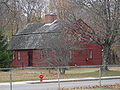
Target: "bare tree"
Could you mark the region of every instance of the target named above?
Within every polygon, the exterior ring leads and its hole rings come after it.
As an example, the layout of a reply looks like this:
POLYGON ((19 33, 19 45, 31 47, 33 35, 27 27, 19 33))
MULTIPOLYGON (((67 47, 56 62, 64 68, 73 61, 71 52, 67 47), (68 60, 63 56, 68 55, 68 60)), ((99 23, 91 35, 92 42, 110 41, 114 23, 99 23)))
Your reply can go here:
MULTIPOLYGON (((45 65, 50 66, 58 66, 56 67, 63 66, 67 66, 70 61, 70 54, 71 44, 70 44, 67 42, 66 42, 64 34, 64 32, 58 32, 52 33, 52 32, 45 35, 43 35, 43 37, 45 45, 44 44, 45 48, 42 50, 39 51, 42 52, 41 56, 42 60, 42 63, 45 63, 45 65)), ((65 68, 61 68, 59 69, 61 74, 64 74, 65 72, 65 68)))
POLYGON ((40 19, 43 17, 41 17, 43 12, 44 12, 45 8, 46 8, 46 4, 45 0, 23 0, 19 1, 19 4, 23 14, 24 15, 27 17, 27 23, 29 23, 33 21, 33 19, 37 19, 35 18, 40 19))
POLYGON ((0 2, 0 12, 1 10, 0 17, 0 26, 1 30, 4 30, 5 34, 9 37, 7 38, 11 38, 11 37, 19 28, 20 26, 21 28, 22 20, 21 22, 21 18, 17 5, 16 0, 11 0, 13 1, 9 0, 4 0, 0 2))
POLYGON ((61 14, 62 17, 65 21, 64 25, 65 25, 75 32, 77 32, 76 33, 75 37, 80 38, 85 41, 90 43, 94 43, 102 46, 103 50, 103 70, 106 71, 107 69, 107 64, 113 64, 113 62, 115 63, 112 58, 111 56, 112 52, 112 47, 120 38, 120 33, 119 35, 120 27, 120 1, 118 0, 65 0, 69 2, 68 3, 69 7, 64 6, 64 4, 61 4, 56 7, 58 7, 62 8, 62 9, 57 9, 58 11, 63 13, 64 14, 61 14), (82 18, 88 25, 92 27, 93 28, 86 28, 86 30, 84 30, 85 28, 85 24, 81 23, 83 22, 75 23, 77 22, 79 18, 82 18), (71 28, 72 23, 73 24, 76 23, 76 25, 77 29, 75 28, 71 28), (62 10, 63 8, 65 10, 62 12, 62 10), (87 40, 86 38, 85 36, 87 36, 87 40), (73 5, 70 5, 71 4, 73 5))
POLYGON ((42 14, 43 13, 46 6, 46 4, 45 0, 1 0, 0 3, 0 27, 3 31, 4 30, 5 33, 9 40, 18 30, 19 30, 25 26, 27 24, 33 22, 41 22, 42 14))

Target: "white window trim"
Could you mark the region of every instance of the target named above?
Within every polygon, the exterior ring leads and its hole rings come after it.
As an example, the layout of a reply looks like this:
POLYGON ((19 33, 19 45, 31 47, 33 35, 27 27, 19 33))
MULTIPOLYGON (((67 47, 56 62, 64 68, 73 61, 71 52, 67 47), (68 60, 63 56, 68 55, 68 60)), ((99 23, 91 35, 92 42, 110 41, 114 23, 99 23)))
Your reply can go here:
POLYGON ((89 50, 89 58, 92 59, 93 57, 93 51, 91 50, 89 50))
POLYGON ((13 61, 15 58, 15 52, 13 52, 13 61))
POLYGON ((21 58, 21 54, 22 53, 18 52, 18 60, 22 59, 21 58))

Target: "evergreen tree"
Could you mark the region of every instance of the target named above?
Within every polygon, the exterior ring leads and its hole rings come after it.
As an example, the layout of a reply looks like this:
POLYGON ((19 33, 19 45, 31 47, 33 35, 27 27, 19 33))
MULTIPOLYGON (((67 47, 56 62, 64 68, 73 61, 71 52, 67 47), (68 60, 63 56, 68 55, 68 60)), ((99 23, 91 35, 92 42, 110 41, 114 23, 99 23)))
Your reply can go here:
POLYGON ((11 57, 11 55, 9 51, 7 51, 7 47, 8 45, 7 40, 3 34, 1 30, 0 33, 0 68, 5 68, 10 67, 11 57))

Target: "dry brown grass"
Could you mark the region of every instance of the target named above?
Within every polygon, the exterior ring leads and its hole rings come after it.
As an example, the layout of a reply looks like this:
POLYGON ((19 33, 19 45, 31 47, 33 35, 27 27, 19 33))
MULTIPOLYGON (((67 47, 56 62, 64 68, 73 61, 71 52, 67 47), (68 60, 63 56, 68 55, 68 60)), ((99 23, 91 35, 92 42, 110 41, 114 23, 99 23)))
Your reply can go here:
POLYGON ((88 87, 83 87, 69 88, 62 88, 59 90, 120 90, 120 83, 112 85, 110 85, 96 86, 98 85, 94 86, 88 87))
MULTIPOLYGON (((35 69, 14 69, 16 70, 12 70, 12 80, 15 81, 19 81, 34 80, 39 80, 39 79, 38 77, 40 72, 42 72, 44 76, 44 79, 57 79, 57 70, 51 70, 51 73, 49 73, 49 70, 45 69, 39 69, 41 70, 35 69)), ((98 68, 69 68, 64 75, 60 75, 60 78, 73 78, 88 77, 98 77, 99 75, 98 68)), ((120 75, 120 67, 110 67, 110 70, 113 70, 103 74, 105 76, 112 76, 116 75, 116 76, 120 75)), ((9 76, 10 72, 6 72, 0 71, 0 82, 7 81, 9 81, 9 76)))
MULTIPOLYGON (((42 72, 44 76, 44 79, 53 79, 57 78, 56 75, 58 74, 53 73, 55 74, 51 73, 49 74, 48 70, 43 70, 29 69, 25 69, 21 70, 12 70, 12 80, 15 81, 20 81, 33 80, 39 80, 39 73, 42 72)), ((10 78, 9 77, 10 72, 0 72, 0 81, 9 81, 10 78)))

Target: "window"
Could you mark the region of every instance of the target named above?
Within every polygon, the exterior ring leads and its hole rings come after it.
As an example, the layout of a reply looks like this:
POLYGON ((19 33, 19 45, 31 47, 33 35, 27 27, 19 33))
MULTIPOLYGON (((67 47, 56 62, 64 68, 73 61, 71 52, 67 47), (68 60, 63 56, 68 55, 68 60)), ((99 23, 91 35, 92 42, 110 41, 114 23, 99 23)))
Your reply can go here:
POLYGON ((49 56, 51 51, 47 49, 48 50, 43 49, 45 50, 41 50, 41 58, 44 58, 49 56))
POLYGON ((93 54, 92 50, 89 50, 89 58, 92 59, 93 58, 93 54))
POLYGON ((13 52, 13 61, 15 58, 15 52, 13 52))
POLYGON ((18 60, 20 60, 20 52, 18 52, 18 60))
POLYGON ((81 34, 77 34, 78 40, 81 41, 82 39, 81 34))
POLYGON ((72 36, 70 35, 72 34, 67 34, 67 40, 70 41, 72 36))
POLYGON ((79 50, 79 54, 82 54, 82 50, 79 50))

